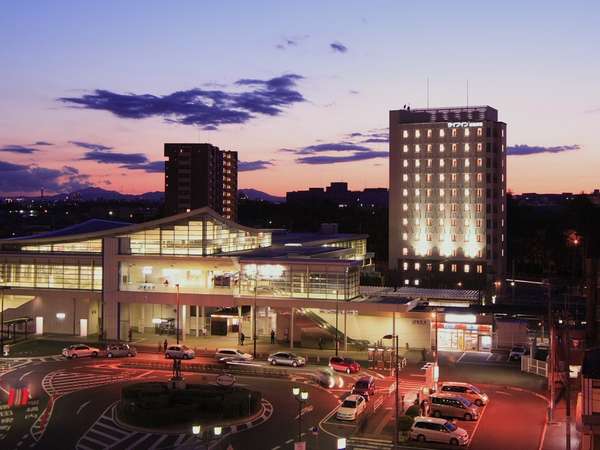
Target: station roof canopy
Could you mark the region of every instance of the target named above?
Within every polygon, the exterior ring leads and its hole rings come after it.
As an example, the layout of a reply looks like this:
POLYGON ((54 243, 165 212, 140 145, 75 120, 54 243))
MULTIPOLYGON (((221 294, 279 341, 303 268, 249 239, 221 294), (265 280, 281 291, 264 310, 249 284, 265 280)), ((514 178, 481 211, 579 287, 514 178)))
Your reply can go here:
POLYGON ((433 289, 410 287, 400 287, 395 290, 389 286, 385 288, 370 288, 364 293, 368 295, 382 297, 403 297, 411 299, 434 300, 460 300, 470 302, 478 302, 480 299, 480 291, 476 290, 460 289, 433 289))
POLYGON ((85 234, 107 231, 132 225, 127 222, 103 220, 104 219, 91 219, 78 224, 77 224, 57 230, 41 233, 23 237, 18 237, 7 239, 10 240, 16 240, 20 241, 62 237, 70 237, 85 234))

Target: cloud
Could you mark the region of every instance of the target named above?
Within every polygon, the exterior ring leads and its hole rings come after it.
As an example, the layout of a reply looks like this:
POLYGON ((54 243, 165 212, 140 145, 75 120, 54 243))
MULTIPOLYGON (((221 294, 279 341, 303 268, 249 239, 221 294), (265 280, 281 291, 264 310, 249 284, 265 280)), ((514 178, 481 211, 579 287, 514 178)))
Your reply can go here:
POLYGON ((330 44, 330 48, 335 52, 341 53, 345 53, 349 50, 348 49, 346 46, 339 42, 336 41, 330 44))
POLYGON ((363 144, 368 144, 389 143, 389 133, 388 128, 382 128, 380 129, 374 129, 364 132, 354 132, 347 135, 346 134, 347 138, 354 140, 358 143, 363 144))
POLYGON ((586 110, 585 109, 584 113, 589 114, 600 113, 600 108, 594 108, 586 110))
POLYGON ((39 151, 39 149, 31 147, 27 147, 20 145, 6 145, 2 147, 0 147, 0 152, 7 152, 21 154, 31 154, 39 151))
POLYGON ((40 146, 51 146, 55 144, 45 141, 38 141, 33 144, 33 145, 40 146))
POLYGON ((148 173, 164 173, 165 167, 165 161, 155 161, 151 162, 148 162, 140 164, 130 164, 119 166, 122 168, 133 170, 142 170, 148 173))
POLYGON ((326 143, 313 145, 297 149, 282 149, 279 151, 294 153, 300 155, 306 155, 318 153, 329 152, 346 152, 350 151, 367 152, 371 151, 371 149, 367 147, 360 145, 348 142, 340 142, 338 143, 326 143))
POLYGON ((568 151, 573 151, 581 149, 580 145, 575 144, 573 145, 555 146, 551 147, 537 146, 531 146, 523 144, 524 145, 519 145, 511 146, 507 147, 506 152, 508 156, 521 156, 544 153, 560 153, 568 151))
POLYGON ((302 164, 319 165, 341 163, 359 161, 377 158, 387 158, 390 154, 386 151, 370 151, 368 152, 356 152, 350 155, 338 156, 309 156, 298 158, 297 157, 296 162, 302 164))
POLYGON ((273 165, 272 161, 262 160, 257 160, 253 161, 238 162, 238 172, 251 171, 262 170, 267 168, 273 165))
POLYGON ((99 144, 90 143, 79 141, 69 141, 69 143, 77 146, 83 148, 95 151, 106 151, 114 149, 112 148, 114 147, 103 146, 105 145, 99 144))
POLYGON ((299 36, 289 37, 284 37, 275 47, 280 50, 285 50, 289 48, 299 46, 300 42, 308 38, 310 36, 308 35, 303 35, 299 36))
POLYGON ((195 88, 176 92, 162 96, 150 94, 118 93, 98 89, 79 97, 61 97, 58 101, 76 108, 107 111, 121 118, 138 119, 154 117, 162 117, 168 122, 205 127, 209 126, 216 127, 228 124, 243 124, 259 115, 276 116, 282 113, 284 108, 306 100, 296 88, 297 82, 304 78, 296 74, 286 74, 269 80, 251 79, 240 79, 234 84, 238 88, 242 88, 242 92, 195 88))
POLYGON ((53 192, 70 192, 91 186, 88 175, 81 174, 76 168, 68 166, 58 169, 54 169, 35 166, 30 166, 15 164, 4 162, 0 162, 0 191, 11 193, 26 193, 39 192, 43 187, 46 191, 53 192))
POLYGON ((357 90, 349 90, 349 93, 353 95, 357 95, 361 92, 357 90))

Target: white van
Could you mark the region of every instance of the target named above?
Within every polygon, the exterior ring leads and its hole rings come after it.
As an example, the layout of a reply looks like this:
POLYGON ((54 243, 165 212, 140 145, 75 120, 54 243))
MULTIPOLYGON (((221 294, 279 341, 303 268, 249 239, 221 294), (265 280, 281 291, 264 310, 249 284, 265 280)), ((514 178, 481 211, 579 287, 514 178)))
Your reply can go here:
POLYGON ((457 446, 459 445, 463 446, 467 444, 469 440, 468 432, 445 419, 428 417, 415 417, 410 433, 411 438, 421 442, 439 442, 457 446))

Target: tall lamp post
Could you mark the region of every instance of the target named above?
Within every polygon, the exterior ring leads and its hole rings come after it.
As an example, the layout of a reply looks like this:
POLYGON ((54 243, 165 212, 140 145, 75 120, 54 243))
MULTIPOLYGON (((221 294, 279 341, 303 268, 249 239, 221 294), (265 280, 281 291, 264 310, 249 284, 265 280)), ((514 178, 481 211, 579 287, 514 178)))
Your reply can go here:
POLYGON ((302 418, 302 406, 308 399, 308 391, 301 391, 299 387, 293 387, 292 392, 294 396, 298 403, 298 442, 301 442, 302 418))
POLYGON ((179 292, 179 284, 175 284, 176 290, 176 340, 177 346, 179 343, 179 317, 180 313, 179 292))
POLYGON ((339 348, 339 319, 338 321, 339 313, 339 299, 338 290, 335 290, 336 300, 336 310, 335 341, 335 355, 338 356, 339 348))
POLYGON ((1 322, 0 331, 0 354, 3 354, 4 334, 4 293, 6 290, 10 290, 10 286, 0 286, 1 297, 0 324, 1 322))
POLYGON ((398 360, 399 354, 398 339, 398 335, 385 335, 382 339, 392 339, 392 342, 395 348, 395 360, 394 364, 395 380, 395 415, 394 438, 394 449, 398 449, 398 435, 399 431, 398 429, 399 407, 399 367, 398 360))
POLYGON ((254 296, 254 307, 251 318, 252 322, 252 328, 253 350, 253 356, 255 360, 257 356, 256 339, 257 339, 256 332, 257 305, 257 298, 258 278, 257 280, 258 274, 257 270, 255 279, 254 296))

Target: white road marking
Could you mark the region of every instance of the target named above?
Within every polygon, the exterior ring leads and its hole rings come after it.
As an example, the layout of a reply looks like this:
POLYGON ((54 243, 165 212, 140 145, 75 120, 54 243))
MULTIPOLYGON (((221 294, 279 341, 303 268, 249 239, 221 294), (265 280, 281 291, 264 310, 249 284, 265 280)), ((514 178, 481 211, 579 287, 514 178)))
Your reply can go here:
POLYGON ((511 394, 503 391, 496 391, 496 395, 497 394, 509 396, 511 396, 511 394))
POLYGON ((293 442, 294 440, 295 439, 290 439, 286 441, 285 440, 285 444, 289 444, 293 442))
POLYGON ((91 401, 91 400, 86 402, 81 405, 80 406, 77 410, 76 414, 79 415, 79 414, 84 407, 88 405, 91 401))
POLYGON ((487 405, 483 410, 477 421, 475 426, 471 434, 469 442, 466 449, 470 448, 476 433, 485 413, 487 409, 487 405))
POLYGON ((19 379, 19 381, 23 381, 24 378, 30 374, 33 373, 33 369, 32 371, 29 371, 22 375, 19 379))

